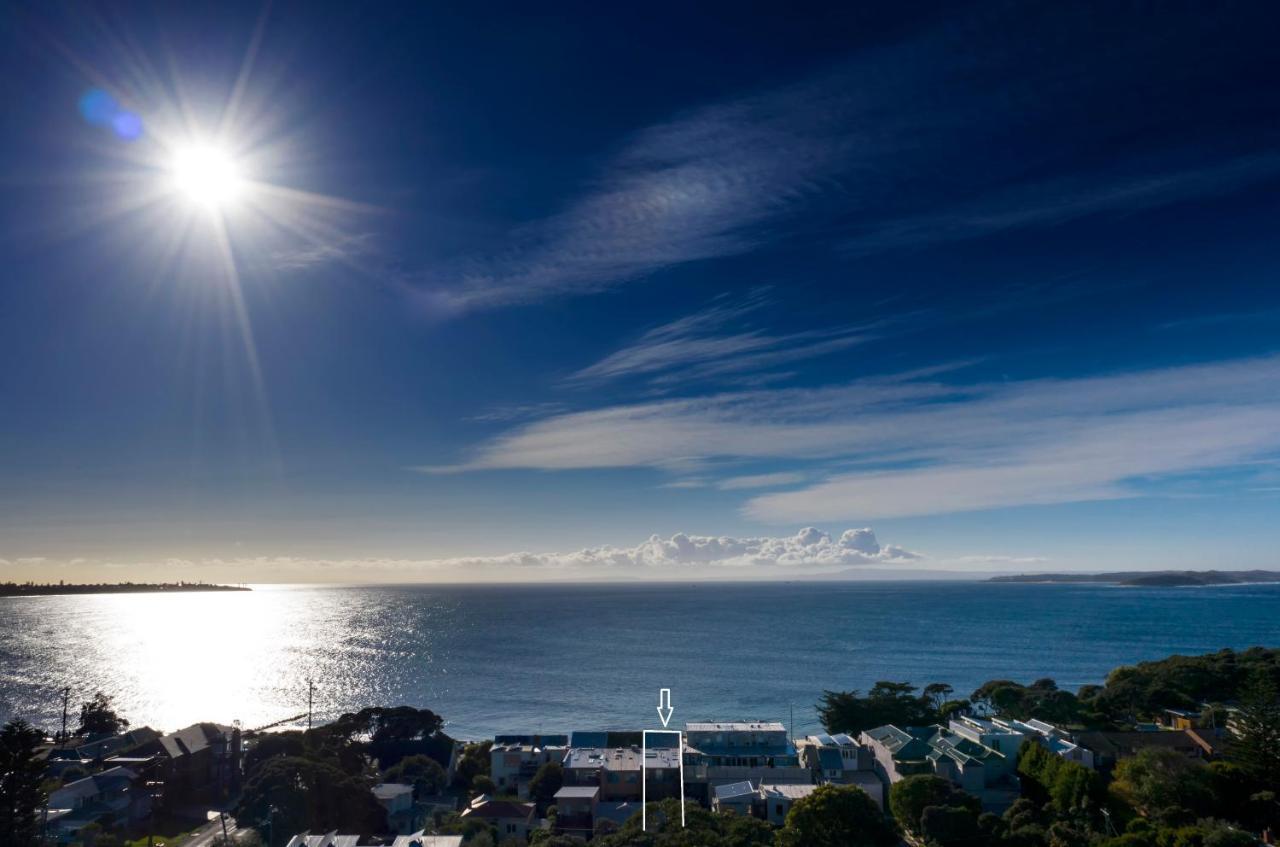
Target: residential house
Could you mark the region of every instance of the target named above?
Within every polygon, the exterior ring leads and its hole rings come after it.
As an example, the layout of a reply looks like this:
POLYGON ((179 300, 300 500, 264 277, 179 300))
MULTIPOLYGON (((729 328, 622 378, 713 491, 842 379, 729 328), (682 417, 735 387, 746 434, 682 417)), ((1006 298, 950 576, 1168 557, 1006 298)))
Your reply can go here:
POLYGON ((393 783, 381 783, 370 789, 377 801, 386 810, 389 831, 400 834, 410 834, 418 829, 419 816, 414 799, 414 789, 412 785, 393 783))
POLYGON ((797 742, 797 748, 802 764, 815 772, 818 782, 842 785, 855 785, 861 788, 883 809, 885 801, 885 785, 875 771, 875 759, 871 750, 860 744, 848 734, 841 733, 833 735, 811 735, 797 742))
POLYGON ((162 736, 138 748, 135 752, 139 755, 156 754, 161 760, 161 777, 165 783, 166 801, 172 804, 183 803, 196 799, 209 799, 225 795, 238 789, 241 772, 241 734, 239 728, 208 722, 202 722, 162 736))
POLYGON ((514 795, 522 799, 529 799, 529 784, 540 768, 549 763, 562 764, 568 749, 566 735, 554 736, 498 736, 490 752, 490 775, 500 793, 514 795), (557 744, 551 743, 547 740, 564 742, 557 744))
POLYGON ((556 808, 555 825, 556 832, 588 839, 592 837, 601 790, 598 785, 563 786, 554 796, 554 803, 556 808))
POLYGON ((1077 763, 1089 768, 1095 768, 1094 756, 1091 751, 1075 743, 1068 732, 1046 722, 1035 719, 1024 721, 1011 719, 993 718, 992 723, 1020 733, 1027 739, 1035 740, 1051 752, 1060 757, 1077 763))
POLYGON ((911 728, 903 729, 890 724, 863 731, 859 737, 859 742, 870 750, 875 761, 874 768, 886 783, 891 785, 910 775, 933 773, 932 763, 928 757, 931 750, 926 740, 933 735, 933 728, 911 728))
POLYGON ((48 834, 61 844, 73 840, 82 828, 92 822, 128 826, 144 820, 151 812, 151 795, 137 773, 122 767, 115 767, 97 774, 73 781, 51 792, 47 799, 48 815, 45 822, 48 834))
POLYGON ((608 748, 571 748, 564 758, 564 786, 599 786, 600 800, 606 802, 638 801, 644 798, 651 801, 680 796, 680 751, 676 748, 651 747, 646 750, 637 746, 608 748), (641 784, 642 775, 644 779, 643 790, 641 784))
POLYGON ((1206 745, 1204 735, 1208 730, 1167 730, 1163 731, 1086 731, 1075 734, 1075 742, 1092 752, 1098 771, 1109 772, 1119 761, 1135 756, 1140 749, 1155 748, 1174 750, 1194 759, 1207 759, 1215 752, 1206 745))
POLYGON ((759 797, 756 787, 749 781, 744 781, 723 785, 715 786, 712 792, 712 810, 718 812, 732 812, 744 815, 751 815, 755 804, 759 797))
POLYGON ((760 785, 759 792, 764 819, 777 826, 782 826, 785 822, 788 813, 795 802, 810 795, 818 786, 810 784, 777 784, 765 783, 760 785))
POLYGON ((45 762, 46 771, 52 776, 60 776, 71 768, 81 768, 87 771, 114 754, 129 752, 158 738, 159 733, 148 727, 143 727, 121 734, 95 737, 91 742, 87 736, 71 737, 37 748, 36 759, 45 762))
POLYGON ((1160 723, 1166 727, 1177 730, 1187 730, 1199 728, 1202 724, 1202 712, 1189 710, 1168 708, 1161 713, 1160 723))
POLYGON ((941 726, 900 728, 890 725, 863 731, 859 741, 870 748, 876 761, 875 770, 890 785, 912 774, 932 774, 946 778, 958 787, 980 798, 986 811, 1002 812, 1020 795, 1016 772, 1016 760, 971 738, 977 731, 963 735, 941 726))
POLYGON ((535 816, 535 804, 508 800, 494 799, 486 795, 479 795, 461 813, 461 817, 466 820, 480 819, 494 827, 498 834, 498 841, 513 837, 521 841, 527 841, 531 832, 538 828, 535 816))
POLYGON ((707 805, 711 803, 714 787, 748 780, 757 785, 764 782, 776 784, 813 784, 813 772, 801 763, 795 744, 791 741, 783 724, 779 722, 696 722, 686 724, 684 757, 686 794, 707 805))
POLYGON ((149 727, 141 727, 127 732, 105 737, 80 745, 75 750, 82 759, 99 761, 109 756, 136 750, 160 737, 160 733, 149 727))

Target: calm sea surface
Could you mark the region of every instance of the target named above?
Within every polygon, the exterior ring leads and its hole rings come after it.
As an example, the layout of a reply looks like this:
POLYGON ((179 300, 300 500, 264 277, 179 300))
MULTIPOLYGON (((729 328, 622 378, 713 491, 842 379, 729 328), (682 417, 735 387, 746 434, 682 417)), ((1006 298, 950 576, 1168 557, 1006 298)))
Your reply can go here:
POLYGON ((1167 655, 1280 643, 1280 585, 1161 589, 1086 586, 924 582, 920 583, 847 583, 440 587, 265 587, 245 594, 107 595, 0 599, 0 719, 18 714, 53 728, 60 719, 60 688, 73 686, 73 704, 99 690, 111 693, 132 723, 171 730, 201 719, 260 726, 305 712, 308 676, 316 680, 316 711, 321 718, 372 704, 408 704, 437 710, 456 737, 477 738, 500 732, 567 732, 576 728, 640 728, 655 725, 658 688, 672 688, 676 722, 711 719, 789 719, 793 706, 797 732, 817 728, 813 705, 823 689, 867 689, 875 680, 946 681, 965 694, 987 679, 1053 677, 1065 688, 1100 681, 1113 666, 1167 655))

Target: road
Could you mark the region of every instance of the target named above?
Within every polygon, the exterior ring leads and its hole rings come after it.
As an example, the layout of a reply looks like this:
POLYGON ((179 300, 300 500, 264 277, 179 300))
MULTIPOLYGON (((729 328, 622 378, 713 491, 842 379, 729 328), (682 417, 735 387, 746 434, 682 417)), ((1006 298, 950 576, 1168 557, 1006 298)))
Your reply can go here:
MULTIPOLYGON (((213 847, 215 840, 221 838, 223 832, 222 823, 215 815, 213 820, 193 833, 187 840, 182 843, 182 847, 213 847)), ((234 819, 228 815, 226 819, 226 832, 235 841, 239 832, 234 819)))

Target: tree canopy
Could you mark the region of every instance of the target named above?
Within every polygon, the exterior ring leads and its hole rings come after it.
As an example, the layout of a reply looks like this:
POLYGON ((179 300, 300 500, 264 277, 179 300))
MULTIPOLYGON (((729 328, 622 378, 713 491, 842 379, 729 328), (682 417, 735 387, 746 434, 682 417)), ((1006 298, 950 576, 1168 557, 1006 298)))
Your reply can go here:
POLYGON ((128 729, 130 722, 115 712, 112 698, 102 692, 97 692, 92 699, 83 703, 80 708, 78 733, 91 736, 106 735, 114 735, 128 729))
POLYGON ((375 799, 366 780, 349 774, 329 764, 299 757, 287 756, 268 760, 247 781, 234 815, 240 822, 270 833, 271 847, 285 843, 293 834, 306 830, 321 832, 338 830, 366 835, 385 832, 387 824, 385 811, 375 799))
POLYGON ((447 780, 446 771, 433 759, 424 755, 409 755, 383 773, 383 779, 388 782, 412 785, 414 789, 414 798, 421 798, 435 794, 445 787, 447 780))
POLYGON ((782 830, 778 833, 777 842, 780 847, 887 847, 898 843, 897 833, 872 798, 856 786, 838 786, 829 784, 820 786, 807 796, 796 801, 791 807, 782 830))
POLYGON ((0 847, 31 847, 36 844, 39 834, 39 822, 38 811, 45 802, 45 795, 42 789, 43 767, 35 756, 36 747, 43 741, 43 734, 21 719, 13 719, 0 728, 0 847))
POLYGON ((892 815, 900 826, 918 834, 922 832, 922 820, 925 809, 932 807, 954 807, 967 810, 976 818, 981 811, 980 803, 977 798, 960 790, 945 778, 927 774, 909 776, 894 784, 890 790, 889 802, 892 815))
POLYGON ((927 694, 916 694, 917 689, 909 683, 880 681, 873 686, 864 698, 856 691, 839 692, 825 691, 816 707, 822 724, 828 732, 858 734, 864 730, 887 724, 911 726, 933 723, 938 717, 934 704, 937 694, 936 689, 927 694))

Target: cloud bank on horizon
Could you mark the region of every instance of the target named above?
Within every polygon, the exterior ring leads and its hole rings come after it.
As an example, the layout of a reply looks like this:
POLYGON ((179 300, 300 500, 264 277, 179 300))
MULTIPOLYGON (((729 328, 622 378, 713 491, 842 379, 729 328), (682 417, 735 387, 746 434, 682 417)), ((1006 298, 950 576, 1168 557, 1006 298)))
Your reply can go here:
MULTIPOLYGON (((564 552, 515 552, 501 555, 416 559, 386 558, 320 559, 289 556, 191 559, 172 558, 153 563, 130 563, 127 567, 162 569, 170 580, 178 573, 191 580, 193 574, 216 573, 215 579, 234 581, 237 574, 259 578, 263 575, 299 580, 372 578, 380 581, 421 578, 457 581, 494 579, 589 578, 644 578, 677 579, 688 577, 775 575, 782 573, 822 574, 833 569, 873 565, 902 566, 927 560, 927 556, 896 545, 882 545, 871 528, 848 529, 836 536, 809 526, 789 536, 730 537, 676 533, 666 539, 656 534, 631 548, 607 545, 564 552)), ((14 560, 0 559, 0 567, 43 569, 49 579, 62 568, 101 568, 120 564, 83 559, 60 562, 36 556, 14 560)), ((977 557, 983 561, 1035 562, 1039 559, 1006 560, 1002 557, 977 557)))

